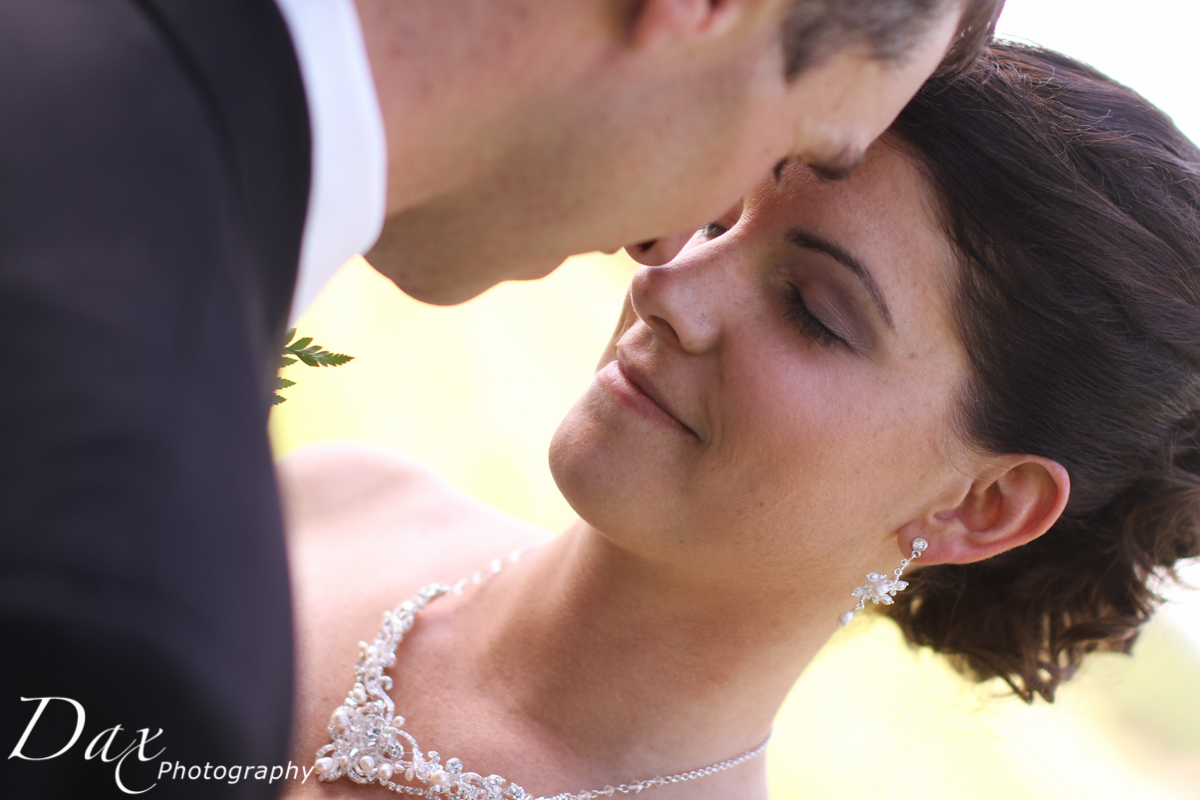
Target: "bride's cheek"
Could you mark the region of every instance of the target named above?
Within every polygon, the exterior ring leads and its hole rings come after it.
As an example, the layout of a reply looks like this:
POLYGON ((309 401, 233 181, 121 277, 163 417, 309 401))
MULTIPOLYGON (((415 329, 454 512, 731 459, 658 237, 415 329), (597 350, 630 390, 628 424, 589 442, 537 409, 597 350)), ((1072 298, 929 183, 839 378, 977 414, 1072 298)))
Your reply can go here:
POLYGON ((622 307, 614 331, 605 347, 597 364, 598 369, 605 366, 616 358, 616 344, 620 339, 638 320, 637 316, 633 309, 630 293, 626 291, 622 307))

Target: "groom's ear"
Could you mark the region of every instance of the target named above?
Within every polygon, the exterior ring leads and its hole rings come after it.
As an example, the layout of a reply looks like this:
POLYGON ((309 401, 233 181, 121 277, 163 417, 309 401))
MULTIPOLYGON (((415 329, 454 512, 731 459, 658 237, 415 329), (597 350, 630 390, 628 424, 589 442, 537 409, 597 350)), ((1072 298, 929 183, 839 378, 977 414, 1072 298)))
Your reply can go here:
POLYGON ((707 39, 716 39, 737 25, 750 8, 761 4, 761 0, 641 0, 635 8, 631 29, 631 40, 635 46, 647 49, 674 43, 697 43, 707 39))
POLYGON ((909 538, 920 536, 930 544, 920 560, 925 564, 977 562, 1025 544, 1042 535, 1058 520, 1069 498, 1070 482, 1066 469, 1051 459, 1036 456, 1019 455, 990 458, 984 476, 973 479, 955 507, 935 512, 930 518, 910 524, 909 538))

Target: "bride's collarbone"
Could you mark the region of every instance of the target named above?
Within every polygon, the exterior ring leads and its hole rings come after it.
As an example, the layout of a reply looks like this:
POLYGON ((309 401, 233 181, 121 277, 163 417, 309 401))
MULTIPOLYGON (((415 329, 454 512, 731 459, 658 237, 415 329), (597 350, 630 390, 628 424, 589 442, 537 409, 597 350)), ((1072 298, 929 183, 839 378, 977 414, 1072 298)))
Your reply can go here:
MULTIPOLYGON (((292 760, 311 765, 317 748, 326 743, 329 716, 352 687, 359 640, 369 642, 377 635, 385 610, 391 610, 431 582, 451 583, 486 567, 493 558, 546 541, 549 534, 493 510, 445 485, 418 465, 337 456, 324 463, 312 458, 282 465, 281 478, 287 500, 298 641, 298 696, 292 760), (340 470, 335 496, 313 504, 296 499, 304 492, 316 490, 323 474, 340 470)), ((463 680, 439 663, 438 636, 430 637, 428 652, 419 649, 422 631, 414 629, 398 654, 405 659, 413 680, 397 686, 408 697, 416 696, 413 710, 435 730, 457 726, 432 706, 426 712, 423 691, 442 698, 466 697, 463 680)), ((290 798, 396 796, 380 787, 352 787, 351 792, 331 784, 314 785, 315 775, 305 785, 293 787, 290 798)), ((438 629, 439 608, 432 608, 418 627, 438 629)), ((452 597, 438 604, 453 607, 452 597)))

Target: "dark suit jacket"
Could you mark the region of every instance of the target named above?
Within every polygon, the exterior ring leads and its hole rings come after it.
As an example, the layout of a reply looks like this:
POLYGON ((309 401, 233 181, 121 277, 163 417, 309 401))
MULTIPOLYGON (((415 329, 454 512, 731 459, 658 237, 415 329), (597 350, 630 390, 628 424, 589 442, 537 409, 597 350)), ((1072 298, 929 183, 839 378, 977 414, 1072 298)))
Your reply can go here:
MULTIPOLYGON (((286 764, 292 685, 290 597, 278 497, 266 432, 269 386, 276 369, 295 273, 309 187, 310 140, 303 86, 286 28, 272 0, 0 0, 0 548, 0 798, 119 797, 114 760, 143 727, 164 732, 144 749, 147 764, 127 755, 119 774, 128 789, 163 798, 273 797, 279 783, 160 777, 161 762, 217 766, 286 764), (11 755, 38 706, 37 697, 71 697, 86 711, 83 730, 72 749, 50 760, 30 761, 11 755), (120 724, 106 752, 97 734, 120 724)), ((31 758, 51 755, 69 741, 78 719, 73 705, 52 700, 20 751, 31 758)))

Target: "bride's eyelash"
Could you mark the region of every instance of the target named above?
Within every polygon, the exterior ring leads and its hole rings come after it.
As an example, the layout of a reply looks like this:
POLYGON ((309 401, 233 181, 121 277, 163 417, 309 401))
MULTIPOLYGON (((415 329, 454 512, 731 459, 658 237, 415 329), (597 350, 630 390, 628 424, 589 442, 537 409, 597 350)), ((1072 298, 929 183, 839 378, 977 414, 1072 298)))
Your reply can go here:
MULTIPOLYGON (((799 325, 803 333, 824 347, 832 347, 845 341, 830 329, 816 316, 809 310, 799 289, 794 285, 789 285, 786 302, 788 308, 785 314, 787 319, 799 325)), ((716 222, 710 222, 697 231, 707 240, 713 240, 729 230, 716 222)))
POLYGON ((824 347, 831 347, 844 342, 842 338, 836 334, 823 323, 808 308, 799 289, 794 285, 789 285, 787 301, 788 308, 785 317, 799 325, 804 334, 824 347))

